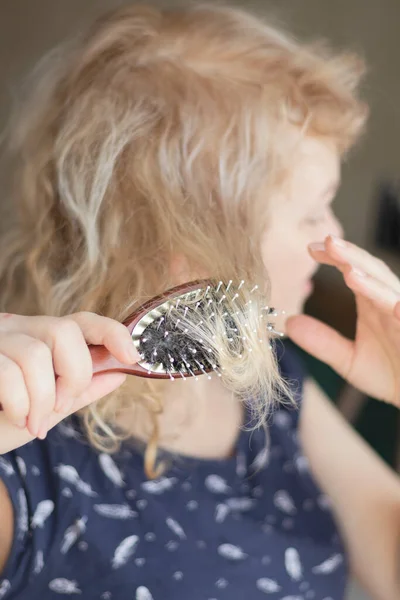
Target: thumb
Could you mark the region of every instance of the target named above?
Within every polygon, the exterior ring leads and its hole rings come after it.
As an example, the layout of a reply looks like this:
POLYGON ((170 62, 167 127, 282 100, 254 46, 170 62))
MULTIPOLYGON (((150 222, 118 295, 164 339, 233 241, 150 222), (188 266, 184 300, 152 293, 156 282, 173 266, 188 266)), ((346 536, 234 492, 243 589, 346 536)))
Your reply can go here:
POLYGON ((325 363, 335 370, 341 377, 346 378, 347 374, 349 373, 353 354, 353 342, 340 334, 334 329, 318 320, 307 315, 297 315, 288 318, 286 322, 286 332, 289 338, 300 347, 319 360, 325 363))

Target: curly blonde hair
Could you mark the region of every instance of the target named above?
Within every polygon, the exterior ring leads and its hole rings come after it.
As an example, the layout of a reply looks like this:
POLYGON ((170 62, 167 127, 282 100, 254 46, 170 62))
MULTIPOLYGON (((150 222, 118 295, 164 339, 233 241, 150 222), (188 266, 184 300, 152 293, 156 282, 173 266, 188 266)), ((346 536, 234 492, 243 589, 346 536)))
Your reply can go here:
MULTIPOLYGON (((203 5, 169 10, 131 5, 104 15, 84 34, 44 59, 35 71, 26 104, 11 123, 8 150, 13 176, 11 195, 15 219, 1 241, 0 260, 1 310, 32 314, 64 315, 81 310, 94 311, 123 321, 135 305, 173 285, 169 266, 176 255, 184 255, 194 270, 222 277, 246 276, 250 281, 264 281, 266 275, 260 252, 260 239, 268 223, 268 197, 281 183, 293 160, 285 144, 284 129, 294 124, 306 135, 333 138, 342 154, 350 148, 362 130, 368 111, 356 92, 364 68, 361 59, 349 53, 335 54, 323 44, 301 45, 291 37, 239 9, 203 5)), ((133 398, 117 392, 84 410, 84 421, 90 441, 101 450, 114 451, 124 435, 113 427, 117 413, 143 402, 154 413, 161 409, 153 383, 138 379, 133 398)), ((146 471, 154 476, 157 434, 157 418, 146 454, 146 471)), ((279 386, 277 369, 270 383, 279 386)))

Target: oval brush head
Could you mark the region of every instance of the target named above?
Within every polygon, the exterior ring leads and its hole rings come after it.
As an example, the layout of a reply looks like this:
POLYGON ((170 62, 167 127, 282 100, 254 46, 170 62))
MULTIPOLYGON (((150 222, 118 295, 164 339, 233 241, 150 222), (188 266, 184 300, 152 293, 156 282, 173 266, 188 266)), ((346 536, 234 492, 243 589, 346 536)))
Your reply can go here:
POLYGON ((210 373, 214 372, 221 378, 231 368, 239 369, 243 359, 248 362, 252 352, 255 361, 263 344, 262 354, 270 350, 271 338, 284 335, 274 329, 271 318, 279 314, 272 308, 265 305, 265 298, 259 291, 257 286, 247 289, 243 280, 237 283, 208 280, 200 280, 175 287, 145 303, 124 322, 131 334, 133 342, 140 354, 141 360, 135 365, 120 364, 103 346, 90 346, 94 373, 119 371, 143 377, 173 380, 177 378, 197 377, 205 373, 210 379, 210 373))

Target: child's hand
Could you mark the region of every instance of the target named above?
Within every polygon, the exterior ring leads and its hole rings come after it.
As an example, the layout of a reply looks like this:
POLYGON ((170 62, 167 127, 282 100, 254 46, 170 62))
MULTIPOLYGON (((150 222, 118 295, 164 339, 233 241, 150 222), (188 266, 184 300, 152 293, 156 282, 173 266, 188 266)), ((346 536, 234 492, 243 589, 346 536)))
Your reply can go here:
POLYGON ((305 315, 290 317, 287 321, 287 332, 290 338, 308 352, 329 365, 354 386, 372 397, 400 406, 400 281, 385 263, 353 244, 328 237, 324 243, 309 245, 310 253, 318 262, 334 266, 342 272, 346 283, 355 295, 357 311, 357 326, 355 340, 348 340, 331 328, 317 320, 305 315))
POLYGON ((113 391, 123 383, 126 376, 120 373, 110 373, 93 376, 91 356, 87 344, 103 345, 121 362, 132 364, 138 361, 139 357, 126 327, 114 320, 87 312, 82 312, 60 318, 41 316, 30 317, 0 313, 0 403, 3 409, 0 413, 0 453, 6 452, 25 443, 34 437, 44 438, 47 431, 65 417, 113 391))

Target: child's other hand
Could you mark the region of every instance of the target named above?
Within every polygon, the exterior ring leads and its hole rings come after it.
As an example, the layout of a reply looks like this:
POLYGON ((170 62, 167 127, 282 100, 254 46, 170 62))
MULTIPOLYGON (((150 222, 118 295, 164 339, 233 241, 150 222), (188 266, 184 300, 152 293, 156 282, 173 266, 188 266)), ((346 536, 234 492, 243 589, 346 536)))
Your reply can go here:
POLYGON ((355 295, 357 314, 357 324, 355 340, 348 340, 333 329, 317 320, 305 315, 292 316, 286 321, 287 333, 292 340, 315 357, 329 365, 351 384, 372 397, 386 401, 400 407, 400 281, 385 263, 352 243, 329 236, 323 243, 311 244, 309 248, 310 254, 320 263, 334 266, 342 272, 345 282, 355 295))
POLYGON ((24 316, 0 313, 0 402, 3 409, 0 413, 0 454, 22 445, 34 437, 44 438, 48 430, 68 415, 99 399, 119 387, 127 377, 121 373, 107 373, 93 376, 91 356, 87 344, 104 345, 115 358, 122 362, 132 364, 138 361, 139 357, 126 327, 112 319, 87 312, 80 312, 61 318, 42 316, 24 316))

